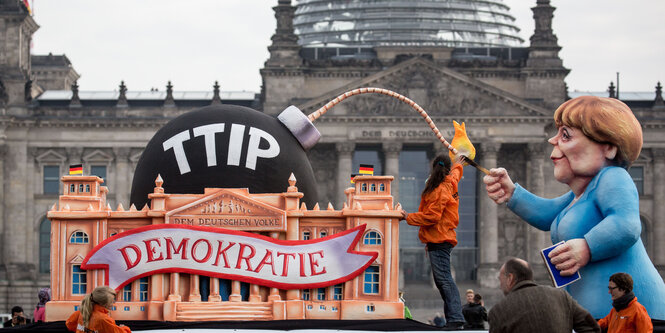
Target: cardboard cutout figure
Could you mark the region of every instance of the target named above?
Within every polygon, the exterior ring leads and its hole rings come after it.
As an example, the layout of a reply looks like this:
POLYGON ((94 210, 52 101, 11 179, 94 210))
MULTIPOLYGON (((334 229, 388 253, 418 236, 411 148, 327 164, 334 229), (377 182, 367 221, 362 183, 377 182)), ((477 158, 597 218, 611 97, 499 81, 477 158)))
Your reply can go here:
POLYGON ((136 167, 131 193, 131 203, 140 209, 147 203, 147 195, 153 191, 154 180, 159 173, 165 181, 165 192, 170 193, 203 193, 204 188, 249 188, 250 193, 278 193, 289 185, 286 181, 292 172, 298 180, 299 190, 305 194, 303 199, 310 208, 318 201, 314 175, 305 151, 317 141, 300 143, 302 136, 292 125, 292 119, 283 115, 298 115, 289 108, 278 119, 249 108, 231 105, 220 105, 207 107, 181 115, 168 123, 155 134, 146 147, 136 167))
POLYGON ((555 244, 562 240, 566 242, 553 250, 549 256, 563 276, 579 271, 582 278, 566 287, 572 296, 596 318, 603 318, 611 309, 607 287, 609 278, 613 273, 624 272, 634 277, 634 292, 640 303, 644 305, 651 317, 657 319, 665 319, 665 284, 650 260, 640 238, 641 224, 639 209, 639 196, 633 181, 626 170, 639 155, 642 145, 642 129, 629 107, 617 99, 583 96, 565 102, 555 111, 554 119, 559 132, 547 141, 554 146, 550 157, 554 164, 554 175, 557 180, 568 185, 571 191, 557 198, 547 199, 536 196, 512 181, 504 168, 492 169, 490 175, 483 177, 489 196, 497 203, 507 202, 508 208, 535 227, 551 233, 551 240, 555 244))

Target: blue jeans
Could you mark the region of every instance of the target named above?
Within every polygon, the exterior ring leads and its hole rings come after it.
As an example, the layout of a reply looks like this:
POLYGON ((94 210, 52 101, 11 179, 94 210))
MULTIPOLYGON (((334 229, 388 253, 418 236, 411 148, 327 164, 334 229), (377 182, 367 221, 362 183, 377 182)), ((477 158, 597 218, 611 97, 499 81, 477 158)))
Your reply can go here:
POLYGON ((439 243, 441 244, 428 243, 427 248, 434 280, 437 287, 444 302, 444 312, 447 323, 465 323, 462 313, 462 308, 458 289, 453 279, 450 268, 450 256, 453 246, 451 243, 439 243))

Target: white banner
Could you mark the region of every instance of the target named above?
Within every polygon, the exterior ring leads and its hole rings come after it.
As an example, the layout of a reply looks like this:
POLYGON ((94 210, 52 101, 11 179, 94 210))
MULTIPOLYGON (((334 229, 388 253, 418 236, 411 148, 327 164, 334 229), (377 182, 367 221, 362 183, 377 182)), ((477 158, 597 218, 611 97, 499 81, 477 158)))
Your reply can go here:
POLYGON ((358 252, 353 250, 365 230, 365 225, 320 239, 301 241, 290 241, 278 240, 251 233, 226 229, 185 225, 163 224, 137 228, 111 237, 95 247, 86 257, 81 267, 85 269, 106 269, 106 281, 111 288, 118 289, 138 278, 158 273, 181 272, 223 278, 283 289, 302 289, 323 287, 344 282, 362 273, 378 256, 378 252, 358 252))

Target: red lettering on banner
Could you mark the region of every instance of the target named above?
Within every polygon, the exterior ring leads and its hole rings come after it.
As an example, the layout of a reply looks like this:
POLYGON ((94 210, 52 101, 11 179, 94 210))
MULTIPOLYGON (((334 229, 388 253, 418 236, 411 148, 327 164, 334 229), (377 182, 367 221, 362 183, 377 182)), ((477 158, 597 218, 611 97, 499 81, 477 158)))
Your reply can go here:
POLYGON ((298 254, 300 258, 300 275, 301 277, 305 277, 306 276, 304 268, 305 266, 305 254, 303 253, 298 253, 298 254))
POLYGON ((319 254, 323 259, 323 251, 321 250, 322 251, 312 252, 314 253, 309 253, 310 264, 311 274, 312 276, 317 275, 324 274, 326 273, 326 269, 324 266, 321 271, 317 272, 316 273, 315 268, 319 266, 319 265, 318 261, 314 259, 314 255, 319 254))
POLYGON ((291 258, 295 259, 296 254, 292 253, 286 253, 278 252, 277 254, 278 258, 281 254, 282 255, 284 256, 283 263, 283 267, 282 276, 286 277, 288 273, 289 260, 287 259, 291 258))
POLYGON ((128 270, 134 267, 140 262, 141 258, 141 252, 138 246, 132 244, 119 249, 117 250, 121 252, 121 253, 125 262, 127 267, 126 270, 128 270), (126 249, 131 249, 135 251, 136 257, 135 261, 133 262, 132 263, 130 259, 126 252, 125 253, 126 249))
POLYGON ((241 267, 241 261, 245 260, 247 267, 247 271, 252 271, 253 269, 252 268, 249 260, 255 255, 255 250, 253 246, 247 244, 241 243, 239 243, 240 248, 238 252, 238 256, 236 265, 235 269, 240 269, 241 267), (243 256, 244 248, 248 248, 252 251, 251 252, 247 257, 243 256))
POLYGON ((172 259, 172 255, 171 250, 173 250, 174 254, 178 254, 178 253, 182 252, 181 258, 184 260, 187 260, 187 255, 186 248, 189 238, 183 238, 176 249, 172 238, 170 237, 166 237, 165 240, 166 240, 166 244, 167 254, 166 259, 172 259))
POLYGON ((147 252, 147 262, 149 262, 163 260, 163 256, 162 253, 159 253, 159 257, 155 258, 153 254, 156 254, 156 249, 152 246, 152 242, 156 242, 159 247, 161 247, 161 243, 159 239, 155 238, 150 238, 152 239, 142 240, 145 244, 147 252))
POLYGON ((228 246, 222 250, 222 245, 223 241, 219 240, 218 243, 218 250, 217 254, 216 259, 213 265, 218 267, 219 263, 220 255, 223 256, 224 260, 224 267, 226 268, 230 268, 230 266, 228 262, 228 258, 226 252, 231 247, 237 243, 233 242, 229 242, 228 246))
POLYGON ((259 273, 263 267, 263 266, 267 264, 271 267, 273 276, 274 275, 278 275, 275 273, 275 269, 273 263, 273 258, 272 251, 266 249, 266 253, 264 257, 260 263, 254 271, 254 272, 259 273))
POLYGON ((210 243, 207 239, 199 239, 192 245, 191 254, 192 258, 197 262, 199 263, 203 263, 205 262, 211 257, 212 253, 212 247, 210 243), (196 249, 199 243, 200 243, 203 242, 207 245, 207 249, 206 256, 202 259, 197 259, 196 256, 196 249))

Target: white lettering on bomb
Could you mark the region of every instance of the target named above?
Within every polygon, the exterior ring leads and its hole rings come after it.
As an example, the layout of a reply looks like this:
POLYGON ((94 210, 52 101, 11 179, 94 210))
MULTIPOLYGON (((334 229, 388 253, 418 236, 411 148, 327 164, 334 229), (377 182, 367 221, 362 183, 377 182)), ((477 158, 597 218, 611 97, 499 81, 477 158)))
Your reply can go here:
MULTIPOLYGON (((276 139, 268 133, 260 129, 253 127, 249 127, 249 141, 246 154, 245 167, 249 169, 255 170, 258 158, 272 158, 278 156, 280 152, 280 146, 276 139), (268 144, 267 148, 261 150, 259 147, 262 140, 265 140, 268 144)), ((225 129, 225 123, 216 123, 196 127, 192 129, 195 137, 204 136, 207 165, 209 167, 217 165, 215 135, 218 133, 223 133, 225 129)), ((180 173, 181 174, 189 173, 191 170, 186 154, 183 143, 191 138, 189 130, 185 130, 164 141, 163 146, 163 151, 173 150, 180 173)), ((227 161, 227 165, 239 166, 242 153, 242 148, 244 140, 245 126, 240 124, 231 124, 231 129, 229 137, 227 161)))

